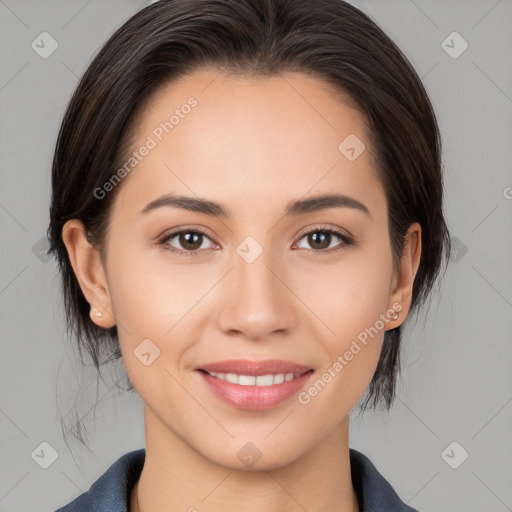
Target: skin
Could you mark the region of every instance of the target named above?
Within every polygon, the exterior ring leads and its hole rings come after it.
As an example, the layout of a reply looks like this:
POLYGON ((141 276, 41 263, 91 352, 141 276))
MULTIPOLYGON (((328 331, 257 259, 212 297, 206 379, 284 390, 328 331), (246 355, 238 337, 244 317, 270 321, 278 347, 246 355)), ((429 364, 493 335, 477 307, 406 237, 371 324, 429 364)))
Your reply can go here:
POLYGON ((408 313, 421 251, 421 227, 411 224, 398 270, 392 264, 385 193, 375 171, 365 118, 322 80, 295 73, 257 80, 204 69, 171 82, 153 96, 137 118, 135 149, 140 147, 155 128, 193 95, 199 103, 123 180, 114 203, 104 261, 85 239, 82 223, 75 218, 64 225, 63 236, 74 269, 88 302, 104 314, 90 319, 105 329, 117 324, 124 364, 134 386, 144 403, 146 459, 140 478, 131 492, 130 511, 141 511, 208 510, 351 512, 358 509, 350 474, 348 416, 369 385, 378 362, 385 330, 401 325, 408 313), (358 334, 375 323, 395 302, 403 305, 398 320, 387 320, 383 329, 305 406, 294 397, 266 411, 243 411, 221 401, 210 391, 194 368, 209 362, 239 358, 258 360, 274 358, 298 362, 316 370, 308 386, 347 351, 358 334), (141 217, 138 212, 156 197, 169 192, 221 202, 233 215, 229 220, 166 206, 141 217), (350 207, 330 208, 295 216, 283 216, 289 201, 335 192, 343 193, 365 203, 371 215, 350 207), (166 247, 185 250, 177 236, 158 246, 158 240, 173 228, 195 228, 207 233, 195 246, 202 254, 193 258, 171 253, 166 247), (356 239, 357 245, 347 245, 335 235, 318 249, 305 234, 319 228, 342 228, 356 239), (350 134, 355 134, 367 147, 355 161, 349 161, 337 147, 350 134), (147 337, 161 350, 160 355, 147 367, 134 355, 135 348, 147 337), (252 236, 264 250, 256 260, 248 264, 235 250, 247 236, 252 236), (260 460, 249 470, 236 454, 249 441, 263 454, 260 460))

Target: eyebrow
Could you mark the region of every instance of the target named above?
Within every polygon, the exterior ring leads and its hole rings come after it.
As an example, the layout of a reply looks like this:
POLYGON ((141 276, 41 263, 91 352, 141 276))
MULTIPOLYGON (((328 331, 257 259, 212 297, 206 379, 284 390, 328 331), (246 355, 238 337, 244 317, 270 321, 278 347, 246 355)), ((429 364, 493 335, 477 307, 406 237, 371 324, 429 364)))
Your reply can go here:
MULTIPOLYGON (((159 208, 166 207, 172 207, 200 213, 215 217, 220 217, 228 219, 232 218, 230 211, 219 203, 200 198, 196 198, 187 196, 179 196, 172 194, 165 194, 148 203, 139 213, 139 215, 145 215, 159 208)), ((295 216, 331 208, 337 208, 344 207, 358 210, 371 217, 369 210, 364 204, 352 197, 340 194, 328 194, 295 201, 288 203, 285 210, 285 216, 295 216)))

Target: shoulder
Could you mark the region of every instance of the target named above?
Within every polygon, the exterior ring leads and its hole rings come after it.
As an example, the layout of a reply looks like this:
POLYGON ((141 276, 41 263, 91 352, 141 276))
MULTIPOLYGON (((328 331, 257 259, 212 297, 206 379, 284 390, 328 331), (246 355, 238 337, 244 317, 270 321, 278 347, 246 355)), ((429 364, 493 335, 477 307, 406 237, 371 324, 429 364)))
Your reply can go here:
POLYGON ((368 457, 362 453, 350 447, 351 475, 354 489, 359 500, 360 512, 420 512, 409 506, 403 502, 390 484, 378 470, 368 457))
POLYGON ((90 489, 80 495, 75 499, 63 507, 56 510, 55 512, 128 512, 129 495, 132 488, 136 481, 139 477, 145 460, 145 449, 143 448, 126 453, 123 455, 109 467, 105 473, 91 485, 90 489))

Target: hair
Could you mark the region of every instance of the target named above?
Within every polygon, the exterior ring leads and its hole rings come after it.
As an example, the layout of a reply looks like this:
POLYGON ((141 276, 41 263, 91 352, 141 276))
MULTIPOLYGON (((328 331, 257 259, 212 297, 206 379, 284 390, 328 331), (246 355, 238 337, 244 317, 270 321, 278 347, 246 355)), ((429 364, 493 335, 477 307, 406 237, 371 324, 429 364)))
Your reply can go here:
MULTIPOLYGON (((134 14, 105 43, 82 76, 69 102, 57 138, 52 166, 52 193, 48 231, 49 252, 58 259, 66 317, 67 331, 75 338, 83 362, 82 347, 88 351, 99 374, 101 364, 121 358, 117 325, 105 330, 92 322, 89 315, 90 307, 80 288, 62 238, 63 224, 74 217, 83 222, 87 237, 103 257, 112 205, 123 184, 118 185, 101 200, 92 192, 107 182, 126 158, 132 143, 132 130, 137 114, 161 87, 188 73, 205 68, 251 77, 275 76, 285 72, 297 72, 321 79, 331 85, 365 115, 369 128, 369 139, 375 159, 378 176, 384 187, 387 200, 390 240, 394 264, 398 264, 404 247, 404 236, 411 223, 418 222, 422 229, 422 254, 413 287, 410 315, 425 302, 441 270, 444 248, 447 262, 451 251, 449 232, 443 214, 441 139, 433 107, 419 77, 404 54, 369 16, 343 0, 160 0, 134 14)), ((381 355, 361 409, 365 410, 371 401, 373 409, 383 398, 389 411, 395 396, 396 377, 400 374, 401 325, 385 332, 381 355)))

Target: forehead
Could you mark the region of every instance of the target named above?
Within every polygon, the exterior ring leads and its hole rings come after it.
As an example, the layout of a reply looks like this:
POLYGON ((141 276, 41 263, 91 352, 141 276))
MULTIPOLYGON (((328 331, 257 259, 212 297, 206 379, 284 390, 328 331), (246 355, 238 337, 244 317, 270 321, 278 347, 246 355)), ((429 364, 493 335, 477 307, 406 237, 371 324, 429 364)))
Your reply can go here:
POLYGON ((298 73, 291 73, 270 77, 253 77, 229 75, 215 70, 203 69, 166 84, 147 101, 134 122, 134 143, 131 151, 138 153, 136 166, 128 166, 118 207, 130 209, 141 208, 158 195, 169 192, 211 198, 219 202, 234 205, 231 209, 279 205, 310 194, 336 192, 371 199, 373 210, 385 209, 385 197, 377 176, 365 116, 350 106, 350 101, 323 80, 298 73))

